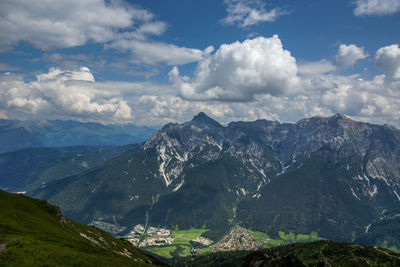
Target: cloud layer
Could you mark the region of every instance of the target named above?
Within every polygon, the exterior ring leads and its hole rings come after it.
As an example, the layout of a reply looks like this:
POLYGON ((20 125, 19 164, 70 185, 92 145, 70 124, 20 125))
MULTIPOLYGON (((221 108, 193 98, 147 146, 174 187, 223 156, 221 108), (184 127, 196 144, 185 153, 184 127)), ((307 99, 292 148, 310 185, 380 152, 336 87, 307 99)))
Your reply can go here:
POLYGON ((144 9, 138 8, 123 1, 85 0, 56 1, 40 0, 5 0, 0 2, 0 53, 9 50, 23 41, 28 42, 37 48, 45 51, 79 46, 91 43, 105 45, 106 48, 111 48, 123 53, 128 53, 131 62, 137 64, 147 64, 152 65, 156 64, 179 65, 201 60, 203 56, 202 50, 183 47, 163 42, 152 41, 152 36, 161 36, 167 29, 167 24, 161 21, 157 21, 154 14, 144 9))
MULTIPOLYGON (((380 48, 376 51, 375 60, 376 67, 384 73, 376 76, 369 80, 362 79, 359 74, 344 76, 338 75, 337 66, 325 58, 315 62, 297 62, 290 52, 284 49, 278 35, 270 38, 260 37, 242 42, 222 45, 216 52, 198 63, 195 73, 192 77, 181 76, 177 67, 171 70, 170 77, 183 99, 166 96, 145 97, 148 104, 152 103, 155 114, 173 114, 170 107, 172 102, 177 116, 188 113, 193 114, 192 110, 199 110, 203 109, 222 121, 227 122, 231 120, 249 120, 261 118, 276 119, 286 121, 295 121, 303 117, 315 116, 320 115, 325 116, 335 113, 343 113, 358 119, 379 123, 395 124, 399 128, 400 108, 400 49, 397 44, 380 48), (190 100, 191 105, 185 100, 190 100)), ((337 65, 341 67, 350 67, 358 60, 366 58, 368 54, 363 48, 353 44, 347 45, 343 44, 339 47, 336 57, 337 65)))
POLYGON ((19 0, 5 0, 0 2, 0 48, 7 49, 21 41, 26 41, 41 49, 45 50, 57 48, 64 48, 82 45, 90 40, 96 42, 104 43, 115 38, 118 29, 125 29, 131 26, 136 21, 148 21, 152 19, 152 14, 144 10, 136 9, 131 6, 125 5, 117 1, 112 1, 107 4, 102 0, 94 0, 82 1, 78 0, 64 1, 57 1, 37 0, 33 1, 19 0))
POLYGON ((121 90, 110 90, 96 84, 93 76, 88 68, 83 67, 78 70, 70 71, 61 70, 57 68, 51 68, 49 72, 37 75, 36 81, 28 82, 24 82, 21 77, 10 74, 4 74, 0 76, 0 106, 3 110, 3 114, 8 114, 16 118, 26 118, 27 116, 48 117, 72 117, 83 119, 87 118, 121 120, 132 118, 131 109, 123 98, 121 90))
MULTIPOLYGON (((0 118, 21 119, 39 118, 50 119, 54 118, 92 120, 103 122, 132 122, 145 125, 162 125, 168 122, 189 120, 197 112, 203 111, 221 121, 267 119, 286 121, 296 121, 300 118, 314 116, 327 116, 333 113, 343 113, 354 118, 382 124, 387 123, 400 127, 400 49, 398 44, 381 47, 376 51, 374 59, 377 68, 383 72, 369 80, 362 79, 358 74, 346 76, 338 75, 336 66, 326 59, 313 62, 305 62, 297 63, 291 53, 283 48, 281 40, 277 35, 269 38, 261 37, 222 45, 214 53, 212 47, 204 50, 204 58, 200 60, 192 77, 181 76, 177 67, 172 68, 169 75, 173 84, 163 85, 150 82, 98 82, 88 68, 70 69, 51 68, 47 73, 37 74, 35 81, 24 81, 22 76, 8 73, 0 75, 0 118)), ((346 45, 339 49, 350 53, 337 53, 352 58, 351 63, 360 56, 358 46, 346 45)))

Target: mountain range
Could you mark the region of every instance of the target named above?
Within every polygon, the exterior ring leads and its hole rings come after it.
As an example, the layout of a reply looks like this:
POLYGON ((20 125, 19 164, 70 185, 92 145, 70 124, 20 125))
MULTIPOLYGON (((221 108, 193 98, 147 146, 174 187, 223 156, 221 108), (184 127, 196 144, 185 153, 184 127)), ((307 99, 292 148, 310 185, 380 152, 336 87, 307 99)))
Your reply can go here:
POLYGON ((100 123, 90 122, 83 122, 68 120, 69 121, 57 120, 30 121, 6 120, 0 119, 0 153, 5 152, 9 152, 27 148, 38 147, 85 146, 110 146, 125 145, 135 143, 140 143, 146 140, 156 129, 151 127, 137 126, 130 124, 123 125, 115 124, 104 125, 100 123))
POLYGON ((91 146, 49 147, 29 148, 11 152, 0 153, 0 188, 12 192, 23 192, 31 190, 41 186, 45 186, 47 183, 64 178, 69 176, 78 174, 102 163, 109 159, 118 155, 127 150, 137 147, 139 145, 127 145, 123 146, 107 146, 103 147, 91 146))
POLYGON ((140 223, 177 229, 201 228, 210 229, 203 236, 216 240, 226 233, 233 225, 239 225, 275 236, 281 231, 300 233, 318 232, 321 237, 343 241, 351 241, 364 238, 370 229, 375 229, 382 220, 396 217, 400 210, 400 131, 389 125, 378 125, 355 121, 339 113, 330 117, 315 117, 301 120, 296 123, 282 123, 275 121, 259 120, 251 122, 232 122, 225 127, 202 112, 189 121, 182 124, 171 123, 166 125, 138 147, 127 151, 85 172, 56 181, 27 193, 57 204, 70 217, 86 223, 97 220, 131 226, 140 223))

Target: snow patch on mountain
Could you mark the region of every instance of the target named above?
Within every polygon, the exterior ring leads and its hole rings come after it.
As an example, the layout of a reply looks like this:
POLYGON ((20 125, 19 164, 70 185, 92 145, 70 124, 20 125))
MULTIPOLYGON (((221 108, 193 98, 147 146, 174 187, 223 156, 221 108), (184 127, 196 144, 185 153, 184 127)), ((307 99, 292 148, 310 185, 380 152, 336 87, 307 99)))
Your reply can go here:
POLYGON ((378 193, 378 189, 376 185, 375 184, 372 186, 372 190, 368 190, 368 193, 371 198, 372 198, 378 193))
POLYGON ((171 191, 176 192, 182 187, 183 183, 184 185, 184 180, 183 180, 171 191))
POLYGON ((357 195, 352 187, 350 188, 353 196, 359 200, 361 199, 357 196, 357 195))
POLYGON ((400 197, 396 191, 395 190, 393 191, 394 193, 397 197, 400 202, 400 197))
POLYGON ((168 175, 167 175, 165 167, 167 166, 171 159, 165 152, 166 151, 166 147, 164 146, 159 146, 158 148, 159 158, 158 156, 159 164, 159 170, 160 174, 164 179, 165 183, 167 187, 171 184, 171 181, 168 175))

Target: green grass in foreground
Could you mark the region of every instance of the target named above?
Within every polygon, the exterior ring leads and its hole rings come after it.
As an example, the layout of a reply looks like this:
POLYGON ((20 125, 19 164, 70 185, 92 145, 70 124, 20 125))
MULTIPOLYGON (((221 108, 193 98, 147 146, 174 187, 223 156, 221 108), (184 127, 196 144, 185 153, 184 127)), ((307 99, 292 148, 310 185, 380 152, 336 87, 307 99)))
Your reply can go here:
POLYGON ((7 193, 0 190, 0 244, 2 248, 0 255, 0 266, 133 266, 151 266, 149 263, 160 264, 158 261, 133 247, 129 242, 118 239, 99 229, 75 222, 63 216, 57 207, 50 205, 46 202, 20 195, 7 193))

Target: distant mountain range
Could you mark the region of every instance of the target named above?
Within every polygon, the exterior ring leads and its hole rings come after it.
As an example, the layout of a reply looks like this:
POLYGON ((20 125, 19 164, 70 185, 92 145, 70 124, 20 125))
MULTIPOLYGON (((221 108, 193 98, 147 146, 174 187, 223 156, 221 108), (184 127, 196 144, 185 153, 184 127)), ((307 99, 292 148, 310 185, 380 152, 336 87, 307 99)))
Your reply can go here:
POLYGON ((320 236, 329 239, 351 241, 364 238, 370 229, 379 232, 379 222, 388 218, 395 218, 400 212, 400 131, 390 125, 377 125, 356 121, 339 114, 329 117, 315 117, 301 120, 296 123, 282 123, 275 121, 259 120, 251 122, 233 122, 225 127, 203 113, 199 113, 191 121, 181 124, 167 124, 139 147, 125 152, 83 173, 50 183, 29 193, 35 196, 59 205, 68 216, 87 223, 97 219, 129 226, 139 223, 176 229, 201 228, 211 229, 204 236, 216 240, 236 224, 276 236, 279 230, 297 233, 318 232, 320 236))
POLYGON ((103 163, 107 160, 111 158, 119 155, 125 151, 138 147, 138 145, 126 145, 124 146, 107 146, 103 147, 91 146, 51 147, 32 148, 24 149, 12 152, 0 153, 0 189, 6 190, 10 192, 23 192, 32 190, 38 187, 44 187, 47 183, 64 178, 69 176, 78 174, 103 163))
POLYGON ((49 147, 72 146, 110 146, 123 145, 143 142, 157 129, 148 127, 140 127, 132 124, 122 125, 115 124, 105 125, 98 123, 91 122, 65 121, 61 120, 33 121, 0 120, 0 153, 14 151, 27 148, 38 147, 49 147))

